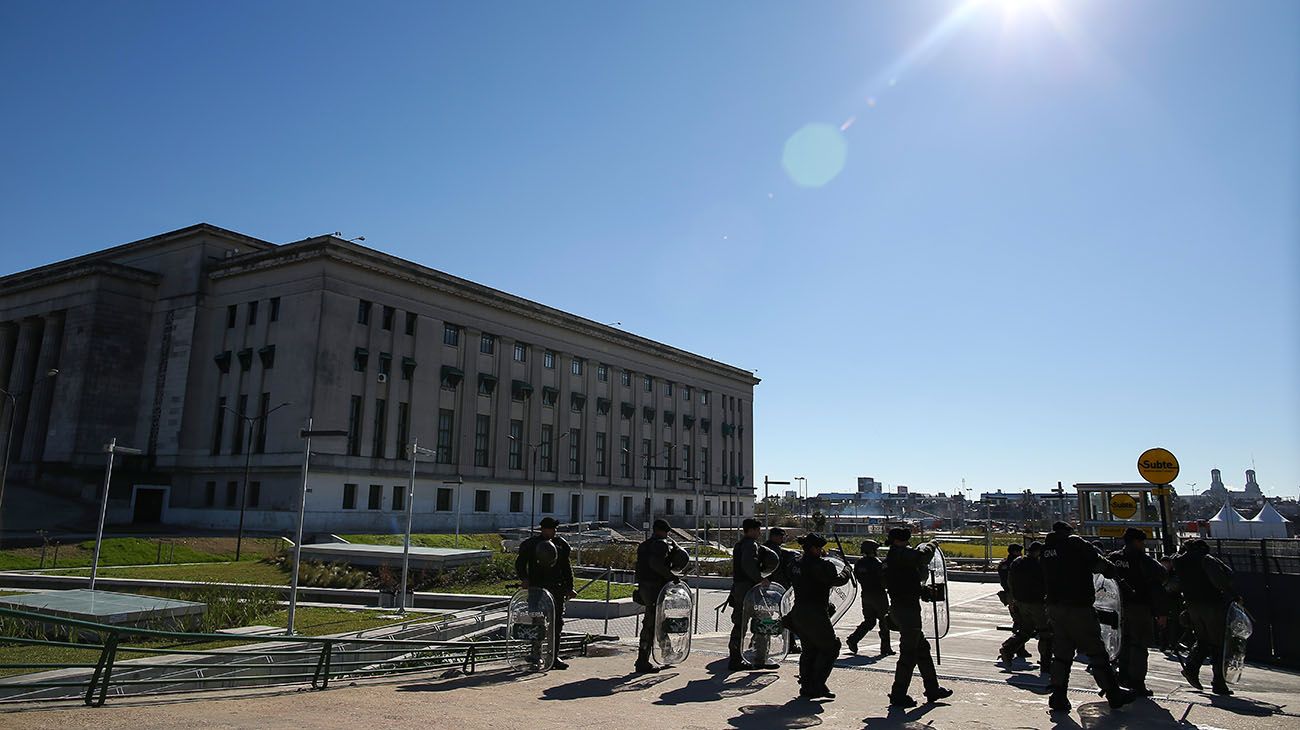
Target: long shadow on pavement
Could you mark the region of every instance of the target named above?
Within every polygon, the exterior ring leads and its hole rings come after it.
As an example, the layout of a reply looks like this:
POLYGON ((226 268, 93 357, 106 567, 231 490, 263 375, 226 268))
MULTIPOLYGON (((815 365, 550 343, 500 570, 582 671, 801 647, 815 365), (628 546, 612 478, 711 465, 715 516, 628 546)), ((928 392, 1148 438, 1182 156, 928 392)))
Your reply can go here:
POLYGON ((906 710, 891 707, 887 708, 885 715, 880 717, 868 717, 863 720, 864 728, 872 730, 879 729, 884 730, 892 728, 908 729, 928 726, 927 724, 919 722, 920 718, 940 705, 936 704, 924 704, 914 708, 906 710))
POLYGON ((515 681, 526 681, 544 676, 540 674, 521 674, 511 671, 503 670, 469 675, 463 675, 438 682, 424 682, 409 684, 403 684, 397 687, 398 692, 444 692, 481 686, 489 684, 499 684, 515 681))
POLYGON ((822 711, 820 703, 799 699, 794 699, 782 705, 753 705, 739 707, 739 715, 729 719, 731 727, 743 730, 769 730, 773 728, 811 728, 823 723, 819 716, 822 711))
POLYGON ((610 678, 593 677, 544 689, 540 700, 557 700, 580 699, 604 696, 625 692, 646 690, 679 675, 667 672, 650 675, 636 673, 610 678))
POLYGON ((750 672, 733 678, 726 675, 689 681, 685 686, 664 693, 653 703, 659 705, 676 705, 680 704, 712 702, 724 699, 743 696, 757 692, 779 680, 778 674, 766 672, 750 672))

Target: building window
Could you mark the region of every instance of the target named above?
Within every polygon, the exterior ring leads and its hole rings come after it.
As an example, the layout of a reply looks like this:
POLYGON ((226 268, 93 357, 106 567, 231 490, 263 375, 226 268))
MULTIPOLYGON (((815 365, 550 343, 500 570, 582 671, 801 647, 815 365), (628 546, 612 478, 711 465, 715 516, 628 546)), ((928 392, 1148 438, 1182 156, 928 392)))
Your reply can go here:
POLYGON ((700 401, 702 405, 708 405, 710 398, 710 392, 706 390, 701 391, 700 397, 700 401))
POLYGON ((673 393, 673 383, 670 381, 665 381, 664 388, 664 395, 667 397, 672 397, 673 393))
POLYGON ((484 374, 480 374, 478 380, 478 395, 491 396, 494 391, 497 380, 494 376, 484 374))
POLYGON ((409 403, 399 402, 397 416, 397 433, 395 454, 395 458, 401 458, 404 453, 409 442, 410 408, 409 403))
POLYGON ((476 418, 475 437, 475 466, 484 467, 489 466, 490 423, 491 419, 490 415, 478 414, 476 418))
POLYGON ((269 322, 278 322, 280 314, 280 305, 281 301, 279 297, 274 297, 269 300, 269 322))
POLYGON ((378 510, 382 508, 382 495, 383 485, 372 484, 369 488, 368 499, 368 510, 378 510))
POLYGON ((555 406, 558 398, 558 389, 543 386, 543 406, 555 406))
POLYGON ((630 438, 627 436, 620 436, 619 444, 620 446, 620 476, 623 478, 630 478, 630 438))
POLYGON ((584 361, 580 358, 574 357, 571 363, 571 373, 580 377, 583 373, 583 369, 584 361))
POLYGON ((228 481, 227 484, 225 498, 225 506, 228 508, 236 507, 238 503, 238 482, 234 481, 228 481))
POLYGON ((436 463, 448 464, 452 462, 453 427, 454 423, 454 411, 450 409, 440 409, 438 417, 438 427, 435 459, 436 463))
POLYGON ((354 349, 354 371, 361 372, 365 372, 368 366, 369 351, 365 348, 358 347, 354 349))
POLYGON ((237 305, 228 305, 226 313, 226 329, 232 329, 236 326, 237 320, 237 305))
POLYGON ((623 370, 621 373, 621 384, 624 386, 630 386, 631 384, 632 375, 631 371, 623 370))
POLYGON ((606 416, 609 414, 612 404, 611 400, 604 398, 597 398, 597 414, 601 416, 606 416))
POLYGON ((344 484, 342 503, 342 509, 347 510, 352 510, 356 508, 356 496, 357 484, 344 484))
POLYGON ((216 481, 208 481, 205 485, 205 506, 210 508, 215 506, 216 492, 216 481))
POLYGON ((597 366, 597 379, 601 382, 608 382, 608 365, 602 363, 597 366))
POLYGON ((606 433, 602 432, 597 432, 595 444, 596 451, 595 455, 596 465, 596 472, 598 476, 606 476, 606 433))
POLYGON ((273 369, 275 360, 276 345, 268 345, 259 349, 258 353, 263 369, 266 370, 273 369))
POLYGON ((683 385, 683 401, 690 402, 692 398, 692 388, 688 385, 683 385))
POLYGON ((374 425, 372 447, 372 454, 373 458, 385 458, 386 446, 385 440, 386 410, 386 399, 375 399, 374 425))
POLYGON ((685 444, 680 447, 683 454, 683 467, 686 477, 694 477, 691 456, 691 446, 685 444))
POLYGON ((370 319, 372 306, 371 302, 364 300, 359 300, 357 316, 357 321, 359 324, 368 325, 370 324, 370 319))
POLYGON ((581 442, 581 429, 571 428, 569 434, 569 473, 572 475, 577 475, 582 473, 581 442))
POLYGON ((653 391, 653 376, 646 375, 643 379, 643 387, 644 391, 649 393, 653 391))
POLYGON ((241 371, 245 372, 249 372, 251 368, 253 352, 252 348, 244 348, 237 353, 237 357, 240 363, 241 371))
POLYGON ((555 353, 549 350, 544 352, 543 365, 545 369, 554 369, 555 365, 555 353))
POLYGON ((494 335, 485 333, 481 335, 480 346, 480 352, 483 354, 494 354, 495 350, 495 343, 496 339, 494 335))
POLYGON ((694 500, 689 498, 685 500, 685 514, 689 516, 690 515, 694 515, 694 500))
POLYGON ((712 513, 712 504, 711 500, 705 500, 704 505, 704 515, 709 517, 712 513))
POLYGON ((390 331, 393 329, 395 314, 395 308, 390 306, 384 306, 382 307, 381 324, 383 330, 390 331))
POLYGON ((392 357, 390 353, 385 353, 381 352, 378 359, 379 367, 379 374, 387 377, 391 375, 391 371, 392 357))
POLYGON ((257 301, 253 301, 248 303, 247 323, 249 327, 256 325, 257 321, 259 302, 257 301))
POLYGON ((578 393, 573 393, 571 396, 571 410, 575 412, 581 412, 584 410, 586 399, 585 395, 578 393))
POLYGON ((541 425, 541 435, 539 449, 540 469, 545 472, 550 472, 554 471, 552 455, 553 433, 553 427, 548 424, 541 425))
POLYGON ((528 345, 521 343, 516 343, 513 348, 514 350, 513 357, 514 361, 523 363, 527 361, 528 351, 528 345))
POLYGON ((437 492, 435 510, 442 512, 447 512, 452 510, 453 489, 446 487, 438 487, 437 492))
POLYGON ((642 457, 645 464, 645 473, 644 478, 648 480, 651 478, 651 473, 650 468, 652 460, 652 448, 650 439, 642 439, 642 457))
POLYGON ((221 453, 223 445, 224 430, 224 426, 227 404, 227 398, 223 396, 218 398, 216 412, 211 453, 216 456, 221 453))
POLYGON ((414 312, 407 312, 405 315, 405 334, 409 336, 414 336, 416 333, 418 317, 414 312))
POLYGON ((515 513, 522 513, 523 509, 523 492, 517 491, 510 492, 509 507, 510 512, 515 513))
POLYGON ((393 486, 392 491, 391 504, 390 509, 393 511, 403 511, 405 507, 406 486, 393 486))
POLYGON ((444 336, 443 340, 445 345, 456 347, 459 346, 460 330, 459 326, 451 324, 444 324, 444 336))
POLYGON ((267 432, 266 431, 266 423, 269 410, 270 393, 261 393, 259 401, 258 418, 252 453, 260 454, 265 453, 267 432))
POLYGON ((412 379, 414 371, 417 365, 416 361, 412 358, 404 356, 402 359, 401 367, 402 371, 402 379, 408 381, 412 379))
POLYGON ((490 508, 490 492, 487 490, 475 490, 475 512, 488 512, 490 508))
POLYGON ((672 498, 665 498, 665 514, 670 516, 674 515, 675 511, 675 500, 672 498))
POLYGON ((352 396, 349 414, 347 451, 350 456, 359 456, 363 414, 363 396, 352 396))
POLYGON ((705 446, 701 446, 701 457, 703 473, 702 475, 703 483, 707 485, 711 483, 710 476, 711 472, 710 453, 709 447, 705 446))
POLYGON ((235 437, 232 443, 232 454, 240 454, 244 453, 245 430, 245 423, 241 418, 247 414, 247 403, 248 395, 238 395, 236 414, 241 417, 235 421, 234 427, 235 437))
POLYGON ((511 420, 510 425, 509 468, 517 470, 522 468, 523 428, 523 424, 522 420, 511 420))
POLYGON ((545 514, 550 514, 554 513, 554 494, 549 492, 543 492, 541 496, 541 512, 545 514))

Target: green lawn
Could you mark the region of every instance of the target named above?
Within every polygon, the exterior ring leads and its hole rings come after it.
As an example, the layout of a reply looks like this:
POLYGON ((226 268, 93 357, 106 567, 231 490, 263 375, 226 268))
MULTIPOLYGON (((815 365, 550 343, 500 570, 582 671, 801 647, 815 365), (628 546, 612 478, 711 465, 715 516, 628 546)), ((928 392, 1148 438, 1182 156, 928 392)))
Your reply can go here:
MULTIPOLYGON (((520 589, 518 580, 507 580, 494 582, 478 582, 455 586, 440 586, 430 591, 457 594, 474 594, 511 596, 520 589)), ((606 582, 598 580, 586 588, 578 597, 583 599, 604 600, 606 582)), ((610 583, 610 599, 627 598, 631 596, 635 586, 621 583, 610 583)), ((575 588, 581 587, 585 581, 580 580, 575 583, 575 588)))
MULTIPOLYGON (((167 565, 100 568, 98 577, 167 580, 275 585, 289 585, 290 575, 275 565, 261 562, 240 561, 239 563, 216 563, 196 565, 167 565)), ((88 576, 90 572, 87 568, 68 571, 59 571, 58 574, 88 576)))
MULTIPOLYGON (((161 562, 170 563, 220 562, 234 560, 235 539, 220 537, 169 537, 157 539, 131 538, 107 538, 102 542, 100 566, 154 564, 159 562, 159 543, 162 543, 161 562)), ((94 541, 88 540, 79 543, 59 545, 56 566, 54 545, 45 548, 45 568, 89 566, 93 561, 94 541)), ((0 549, 0 570, 41 569, 41 547, 0 549)), ((283 543, 279 539, 261 538, 245 538, 240 560, 253 562, 275 554, 283 543)))
MULTIPOLYGON (((463 549, 488 549, 501 553, 503 549, 501 535, 493 533, 465 533, 460 536, 459 547, 463 549)), ((456 548, 456 536, 452 534, 412 534, 412 545, 421 547, 456 548)), ((383 545, 403 545, 405 535, 377 534, 361 535, 339 535, 350 543, 383 545)))

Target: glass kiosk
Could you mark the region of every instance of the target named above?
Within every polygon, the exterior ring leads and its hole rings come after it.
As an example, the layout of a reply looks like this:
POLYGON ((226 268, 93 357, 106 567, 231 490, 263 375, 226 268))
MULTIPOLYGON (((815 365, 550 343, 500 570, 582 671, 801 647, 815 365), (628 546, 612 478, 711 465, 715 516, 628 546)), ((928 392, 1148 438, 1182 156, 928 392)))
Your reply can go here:
POLYGON ((1164 540, 1165 533, 1156 486, 1146 483, 1082 483, 1073 485, 1078 493, 1079 514, 1078 519, 1078 532, 1081 536, 1121 538, 1127 528, 1136 527, 1145 530, 1150 544, 1164 540))

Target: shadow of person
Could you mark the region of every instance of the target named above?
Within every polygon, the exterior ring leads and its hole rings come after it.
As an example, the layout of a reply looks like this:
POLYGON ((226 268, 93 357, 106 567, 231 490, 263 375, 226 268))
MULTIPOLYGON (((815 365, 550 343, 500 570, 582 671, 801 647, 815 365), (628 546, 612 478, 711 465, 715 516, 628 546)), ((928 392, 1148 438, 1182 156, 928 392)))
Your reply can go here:
POLYGON ((726 679, 719 677, 692 680, 682 687, 664 693, 653 703, 659 705, 669 705, 710 702, 735 697, 740 697, 757 692, 777 681, 779 677, 774 673, 747 673, 732 679, 726 679))
POLYGON ((941 705, 929 703, 925 703, 914 708, 906 709, 891 706, 887 706, 883 716, 869 717, 863 719, 864 728, 884 730, 893 728, 906 729, 922 726, 918 720, 935 708, 941 705))
POLYGON ((1005 677, 1005 682, 1010 686, 1037 694, 1049 694, 1051 689, 1046 678, 1036 674, 1012 674, 1005 677))
POLYGON ((1216 695, 1211 695, 1210 700, 1211 706, 1241 715, 1256 717, 1268 717, 1282 712, 1282 706, 1236 696, 1231 697, 1216 695))
POLYGON ((880 655, 871 656, 850 654, 846 656, 836 659, 836 667, 860 667, 873 665, 885 659, 885 657, 880 655))
POLYGON ((488 672, 482 672, 471 675, 462 675, 440 681, 425 681, 417 683, 401 684, 395 690, 399 692, 443 692, 476 687, 491 684, 498 684, 515 681, 535 676, 540 677, 540 674, 532 675, 521 675, 508 669, 488 672))
POLYGON ((677 673, 642 674, 632 673, 623 676, 606 678, 596 677, 581 680, 544 689, 540 700, 566 700, 608 696, 624 692, 646 690, 677 676, 677 673))
POLYGON ((1173 716, 1169 709, 1144 697, 1118 710, 1111 709, 1106 702, 1096 702, 1080 705, 1078 709, 1081 727, 1085 730, 1120 730, 1128 728, 1156 729, 1167 728, 1194 728, 1195 726, 1173 716))
POLYGON ((820 725, 822 721, 820 716, 822 709, 819 703, 794 698, 782 705, 751 705, 738 708, 739 714, 729 719, 730 727, 742 730, 769 730, 773 728, 808 728, 820 725))

